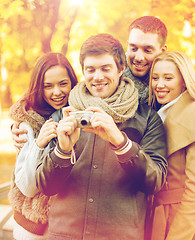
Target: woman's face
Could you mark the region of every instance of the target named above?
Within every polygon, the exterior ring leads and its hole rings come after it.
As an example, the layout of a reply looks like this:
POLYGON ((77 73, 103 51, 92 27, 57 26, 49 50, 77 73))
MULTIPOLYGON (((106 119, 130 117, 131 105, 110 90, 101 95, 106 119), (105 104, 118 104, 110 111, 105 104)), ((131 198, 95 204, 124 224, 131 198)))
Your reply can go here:
POLYGON ((157 100, 160 104, 164 105, 170 102, 175 99, 184 91, 185 91, 185 83, 181 74, 177 67, 173 62, 165 60, 163 60, 155 63, 152 74, 152 88, 157 100))
POLYGON ((55 109, 57 110, 66 105, 67 103, 69 94, 71 90, 71 81, 67 71, 64 67, 58 65, 51 68, 45 73, 44 82, 43 93, 44 91, 44 100, 51 106, 55 109))

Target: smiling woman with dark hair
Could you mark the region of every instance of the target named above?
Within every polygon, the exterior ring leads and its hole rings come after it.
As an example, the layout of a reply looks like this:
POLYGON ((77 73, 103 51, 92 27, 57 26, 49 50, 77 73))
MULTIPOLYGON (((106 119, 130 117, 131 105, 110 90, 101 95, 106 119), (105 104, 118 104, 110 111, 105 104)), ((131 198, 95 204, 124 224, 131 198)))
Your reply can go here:
POLYGON ((32 199, 30 195, 31 190, 37 191, 36 186, 35 173, 37 164, 40 159, 40 154, 45 151, 48 144, 52 138, 56 137, 56 131, 57 123, 52 120, 50 116, 54 111, 58 110, 62 107, 67 106, 68 102, 68 97, 71 90, 77 83, 77 78, 71 65, 65 56, 60 53, 47 53, 38 60, 33 70, 30 83, 29 88, 20 100, 10 108, 10 116, 16 121, 20 123, 20 129, 26 129, 28 133, 25 136, 28 141, 24 145, 18 155, 13 176, 12 186, 9 195, 9 199, 14 211, 14 218, 16 222, 13 234, 15 239, 20 240, 41 240, 46 239, 48 217, 49 197, 48 197, 41 193, 37 193, 32 199))

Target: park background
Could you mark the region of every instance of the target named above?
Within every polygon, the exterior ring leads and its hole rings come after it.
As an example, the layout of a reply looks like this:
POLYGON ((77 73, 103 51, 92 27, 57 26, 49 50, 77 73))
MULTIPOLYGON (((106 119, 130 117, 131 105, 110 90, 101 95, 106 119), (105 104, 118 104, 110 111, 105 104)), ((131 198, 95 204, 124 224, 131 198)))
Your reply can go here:
POLYGON ((75 70, 80 81, 82 80, 82 72, 79 63, 79 51, 82 43, 91 35, 104 32, 109 33, 120 40, 125 50, 127 46, 128 32, 128 26, 135 18, 147 15, 152 15, 160 18, 166 24, 168 31, 168 38, 167 40, 168 50, 179 50, 189 54, 195 66, 195 0, 114 0, 15 0, 0 0, 0 184, 9 181, 14 167, 16 154, 11 137, 10 126, 12 122, 8 115, 10 106, 18 100, 27 87, 29 82, 31 71, 37 59, 46 52, 55 51, 63 52, 71 62, 75 70))

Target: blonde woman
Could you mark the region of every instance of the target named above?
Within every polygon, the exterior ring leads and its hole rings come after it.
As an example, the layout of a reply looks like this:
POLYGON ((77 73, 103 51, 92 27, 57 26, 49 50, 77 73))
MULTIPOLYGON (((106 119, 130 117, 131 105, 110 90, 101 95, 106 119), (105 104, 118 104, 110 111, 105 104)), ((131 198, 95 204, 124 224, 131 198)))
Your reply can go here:
POLYGON ((165 184, 161 191, 156 194, 154 200, 154 211, 153 226, 151 240, 190 240, 195 239, 195 74, 192 62, 186 54, 176 51, 165 52, 156 57, 151 68, 150 79, 150 85, 149 104, 155 106, 156 102, 162 105, 158 112, 164 123, 167 135, 168 165, 168 170, 167 179, 165 184))

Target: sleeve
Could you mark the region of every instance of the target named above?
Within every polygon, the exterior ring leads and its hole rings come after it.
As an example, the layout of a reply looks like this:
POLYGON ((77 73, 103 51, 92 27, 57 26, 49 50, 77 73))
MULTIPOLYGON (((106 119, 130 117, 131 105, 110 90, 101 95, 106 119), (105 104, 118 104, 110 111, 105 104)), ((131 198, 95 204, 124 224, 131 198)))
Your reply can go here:
POLYGON ((15 183, 22 193, 28 197, 32 197, 39 191, 37 187, 36 186, 36 168, 42 154, 43 150, 38 147, 35 141, 33 131, 29 124, 23 122, 23 123, 20 124, 20 128, 29 130, 27 134, 24 134, 28 141, 24 144, 24 146, 21 150, 17 158, 15 166, 15 183))
POLYGON ((186 173, 185 190, 182 199, 181 203, 175 216, 172 224, 168 233, 166 240, 191 240, 195 238, 195 142, 187 147, 186 154, 186 164, 185 175, 186 173))
POLYGON ((68 177, 69 176, 73 166, 73 164, 71 164, 71 152, 67 154, 63 152, 60 148, 58 144, 47 154, 42 154, 45 156, 41 159, 43 160, 38 164, 37 169, 36 176, 37 186, 45 195, 50 196, 57 194, 60 190, 61 186, 63 186, 62 182, 65 182, 68 177))
POLYGON ((159 191, 162 187, 166 179, 167 171, 166 148, 166 137, 164 127, 162 122, 158 114, 154 111, 152 111, 149 118, 148 117, 147 127, 141 140, 139 144, 132 141, 131 145, 126 141, 125 146, 126 144, 126 149, 122 146, 122 151, 118 149, 114 151, 117 155, 122 167, 127 171, 132 171, 135 176, 137 180, 138 188, 143 192, 147 194, 153 194, 159 191))

